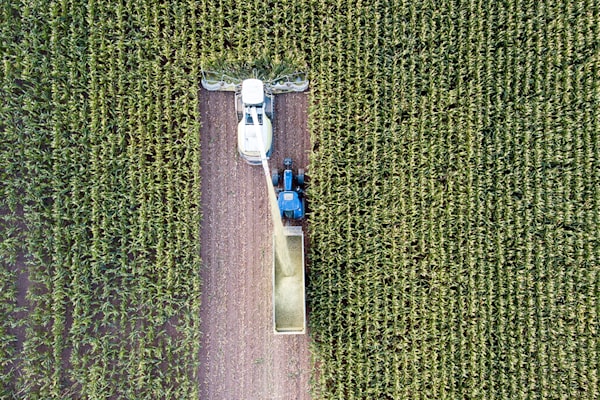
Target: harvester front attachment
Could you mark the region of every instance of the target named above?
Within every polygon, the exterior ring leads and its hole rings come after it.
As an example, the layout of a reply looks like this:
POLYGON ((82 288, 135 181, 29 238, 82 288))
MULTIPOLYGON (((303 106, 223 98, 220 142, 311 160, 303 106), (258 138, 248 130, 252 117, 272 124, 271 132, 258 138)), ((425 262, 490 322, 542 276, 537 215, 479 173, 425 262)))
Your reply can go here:
POLYGON ((299 72, 299 73, 292 74, 278 77, 267 84, 273 94, 276 94, 290 92, 303 92, 308 88, 309 82, 304 73, 299 72))
MULTIPOLYGON (((299 72, 293 74, 283 75, 271 80, 264 81, 264 87, 267 94, 279 94, 291 92, 302 92, 308 89, 309 83, 305 73, 299 72)), ((212 91, 239 91, 243 80, 251 76, 242 79, 233 77, 226 74, 210 71, 202 71, 201 85, 207 90, 212 91)))
POLYGON ((242 80, 235 78, 229 76, 225 74, 208 71, 203 71, 202 74, 201 84, 206 90, 213 91, 234 91, 238 90, 241 86, 242 80))

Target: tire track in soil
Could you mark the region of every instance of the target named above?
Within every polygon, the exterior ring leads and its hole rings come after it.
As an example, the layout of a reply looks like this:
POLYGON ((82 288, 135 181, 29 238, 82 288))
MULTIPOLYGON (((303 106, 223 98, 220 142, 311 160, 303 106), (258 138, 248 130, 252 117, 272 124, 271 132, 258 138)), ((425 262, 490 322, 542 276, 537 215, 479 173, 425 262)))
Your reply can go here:
MULTIPOLYGON (((202 399, 296 400, 309 398, 311 368, 308 335, 274 336, 272 328, 272 224, 268 209, 266 190, 262 167, 249 165, 240 158, 237 152, 237 124, 233 93, 221 92, 210 92, 200 89, 202 193, 201 254, 202 258, 201 274, 203 282, 201 316, 202 341, 200 375, 200 391, 202 399)), ((304 93, 291 93, 275 96, 274 150, 270 165, 281 168, 283 157, 293 157, 296 168, 307 166, 310 143, 307 121, 308 94, 304 93)))

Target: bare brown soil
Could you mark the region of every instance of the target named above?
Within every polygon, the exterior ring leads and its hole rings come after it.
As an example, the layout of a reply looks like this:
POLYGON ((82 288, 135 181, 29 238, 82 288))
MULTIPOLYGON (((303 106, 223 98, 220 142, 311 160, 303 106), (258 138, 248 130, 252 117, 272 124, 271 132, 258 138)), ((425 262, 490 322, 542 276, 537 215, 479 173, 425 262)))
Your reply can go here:
MULTIPOLYGON (((272 226, 267 201, 266 185, 261 166, 250 166, 237 155, 236 128, 237 124, 233 93, 208 92, 201 89, 202 201, 203 216, 201 230, 202 277, 203 281, 201 314, 203 335, 200 373, 201 399, 288 399, 292 400, 309 399, 311 367, 308 335, 274 335, 272 313, 272 226)), ((307 122, 307 93, 276 95, 274 126, 274 150, 270 165, 281 168, 283 157, 293 157, 296 168, 307 167, 310 144, 307 122)))

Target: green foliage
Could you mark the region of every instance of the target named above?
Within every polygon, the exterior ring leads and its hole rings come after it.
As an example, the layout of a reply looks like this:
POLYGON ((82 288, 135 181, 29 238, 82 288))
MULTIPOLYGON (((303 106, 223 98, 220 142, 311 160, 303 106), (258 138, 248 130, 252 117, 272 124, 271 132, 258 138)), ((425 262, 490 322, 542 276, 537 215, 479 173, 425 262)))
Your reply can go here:
POLYGON ((224 79, 237 83, 248 78, 256 78, 265 81, 277 81, 288 76, 292 81, 297 77, 302 80, 306 79, 307 66, 303 62, 301 58, 292 54, 286 55, 283 59, 279 59, 277 54, 271 55, 269 51, 265 51, 256 58, 243 57, 245 58, 234 57, 232 53, 227 53, 227 56, 221 55, 215 56, 203 62, 203 70, 208 79, 218 81, 224 79))
POLYGON ((598 49, 600 9, 593 1, 488 2, 438 1, 311 2, 290 0, 279 3, 191 1, 48 2, 37 0, 1 3, 0 180, 0 313, 1 398, 197 398, 199 351, 199 234, 200 206, 198 93, 201 68, 269 78, 300 69, 311 76, 309 121, 312 139, 310 199, 309 321, 315 360, 314 397, 328 399, 501 398, 596 398, 597 392, 600 233, 600 83, 598 49), (20 263, 24 263, 30 280, 27 312, 19 313, 15 280, 20 263), (24 326, 24 342, 15 348, 18 324, 24 326))
POLYGON ((2 41, 9 44, 3 55, 2 102, 2 195, 2 245, 0 254, 2 295, 3 324, 17 323, 24 326, 18 354, 6 352, 16 340, 15 330, 0 326, 2 338, 3 398, 198 398, 196 375, 199 350, 199 235, 200 207, 198 93, 200 71, 196 29, 198 12, 195 4, 187 2, 164 5, 154 1, 131 3, 86 3, 33 1, 20 4, 3 4, 2 41), (15 309, 15 268, 26 271, 30 282, 27 313, 15 309), (24 265, 15 265, 14 253, 22 255, 24 265), (23 238, 23 248, 14 245, 15 238, 23 238))
POLYGON ((222 73, 233 80, 241 80, 254 77, 269 81, 300 72, 303 78, 310 70, 306 57, 310 49, 309 44, 310 36, 309 29, 313 20, 311 13, 310 5, 305 2, 293 0, 276 4, 265 2, 218 3, 210 1, 201 1, 199 7, 204 12, 201 19, 205 22, 199 26, 199 44, 201 49, 202 69, 210 74, 209 78, 220 80, 222 73))
POLYGON ((310 10, 318 21, 316 42, 306 61, 312 66, 310 122, 313 146, 309 195, 311 252, 309 277, 310 327, 314 342, 313 350, 319 370, 315 377, 315 397, 327 399, 550 398, 596 398, 598 391, 599 218, 599 86, 597 43, 600 15, 596 3, 568 1, 552 2, 429 2, 425 1, 323 2, 310 10))

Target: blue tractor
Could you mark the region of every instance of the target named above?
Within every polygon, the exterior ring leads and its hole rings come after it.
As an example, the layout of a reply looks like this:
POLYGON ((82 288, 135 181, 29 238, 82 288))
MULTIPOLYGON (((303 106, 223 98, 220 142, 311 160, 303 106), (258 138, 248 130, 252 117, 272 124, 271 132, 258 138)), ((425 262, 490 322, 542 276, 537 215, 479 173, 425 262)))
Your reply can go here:
POLYGON ((305 178, 303 169, 298 169, 298 173, 294 176, 292 168, 293 163, 291 158, 285 158, 283 163, 285 168, 282 175, 278 169, 274 169, 272 175, 272 181, 275 188, 278 199, 278 204, 282 219, 293 220, 298 220, 303 218, 305 213, 304 180, 305 178), (283 189, 277 187, 283 179, 283 189))

